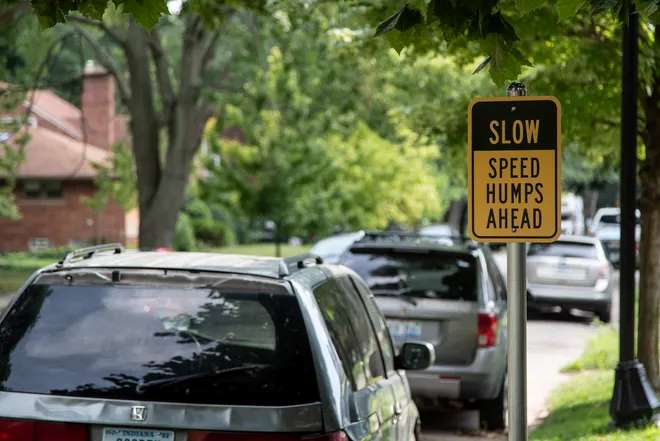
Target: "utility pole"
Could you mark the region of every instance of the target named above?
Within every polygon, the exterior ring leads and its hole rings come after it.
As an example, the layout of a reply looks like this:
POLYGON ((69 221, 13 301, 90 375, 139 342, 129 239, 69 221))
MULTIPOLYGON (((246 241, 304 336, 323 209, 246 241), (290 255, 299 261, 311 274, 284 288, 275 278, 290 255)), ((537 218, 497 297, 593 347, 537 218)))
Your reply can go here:
POLYGON ((620 193, 620 275, 619 279, 620 319, 619 363, 616 368, 613 395, 610 405, 610 414, 615 424, 620 427, 626 426, 639 420, 650 419, 659 405, 652 388, 648 381, 644 367, 635 357, 635 299, 636 295, 635 276, 636 181, 637 173, 637 105, 638 67, 638 16, 630 0, 624 0, 622 13, 623 27, 622 52, 621 146, 620 193))

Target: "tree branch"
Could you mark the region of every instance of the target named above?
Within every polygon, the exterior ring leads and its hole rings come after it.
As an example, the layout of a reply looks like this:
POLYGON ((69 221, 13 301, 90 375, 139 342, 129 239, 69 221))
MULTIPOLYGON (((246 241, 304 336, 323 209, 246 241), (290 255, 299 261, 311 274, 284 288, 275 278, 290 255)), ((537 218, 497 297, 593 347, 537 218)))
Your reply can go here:
POLYGON ((155 29, 150 33, 148 42, 154 62, 156 76, 163 106, 163 115, 161 119, 161 125, 166 125, 172 117, 176 99, 170 75, 170 65, 161 44, 159 32, 155 29))
POLYGON ((217 31, 207 35, 203 44, 202 58, 201 65, 201 69, 204 70, 207 65, 213 58, 215 54, 215 47, 220 35, 217 31))
POLYGON ((78 23, 97 27, 99 29, 109 36, 114 41, 121 46, 125 45, 126 41, 125 37, 120 34, 102 22, 97 20, 90 19, 86 17, 79 15, 69 15, 66 19, 78 23))
POLYGON ((121 76, 119 69, 110 56, 87 31, 78 26, 74 25, 76 32, 86 40, 94 53, 97 60, 115 79, 121 100, 124 104, 128 104, 130 97, 127 85, 121 76))
POLYGON ((131 19, 128 26, 127 35, 127 42, 124 51, 128 68, 132 94, 128 105, 131 115, 131 126, 133 138, 133 150, 136 161, 136 168, 139 192, 139 203, 141 212, 147 212, 152 205, 161 183, 162 166, 160 156, 160 138, 158 120, 155 109, 153 96, 152 81, 150 70, 148 41, 149 37, 146 30, 131 19))

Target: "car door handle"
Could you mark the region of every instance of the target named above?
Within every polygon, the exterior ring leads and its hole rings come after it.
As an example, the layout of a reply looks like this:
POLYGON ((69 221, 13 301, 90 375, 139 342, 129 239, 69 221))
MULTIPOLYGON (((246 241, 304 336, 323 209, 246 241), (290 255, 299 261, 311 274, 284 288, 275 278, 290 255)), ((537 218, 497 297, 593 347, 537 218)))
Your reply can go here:
POLYGON ((400 403, 398 402, 396 402, 393 407, 394 414, 397 416, 401 415, 403 413, 403 409, 400 403))

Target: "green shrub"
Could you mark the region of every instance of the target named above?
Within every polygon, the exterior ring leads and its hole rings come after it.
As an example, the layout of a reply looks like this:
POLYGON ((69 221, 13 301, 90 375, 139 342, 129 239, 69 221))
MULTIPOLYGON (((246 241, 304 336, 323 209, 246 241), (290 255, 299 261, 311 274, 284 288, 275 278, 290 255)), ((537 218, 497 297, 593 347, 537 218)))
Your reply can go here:
POLYGON ((176 224, 174 241, 173 246, 178 251, 190 251, 196 248, 195 232, 190 217, 186 214, 181 212, 176 224))
POLYGON ((197 198, 188 201, 185 208, 185 212, 189 215, 194 231, 196 240, 202 243, 206 246, 211 246, 215 247, 232 245, 236 243, 236 235, 235 231, 234 220, 230 213, 218 206, 211 207, 201 199, 197 198))

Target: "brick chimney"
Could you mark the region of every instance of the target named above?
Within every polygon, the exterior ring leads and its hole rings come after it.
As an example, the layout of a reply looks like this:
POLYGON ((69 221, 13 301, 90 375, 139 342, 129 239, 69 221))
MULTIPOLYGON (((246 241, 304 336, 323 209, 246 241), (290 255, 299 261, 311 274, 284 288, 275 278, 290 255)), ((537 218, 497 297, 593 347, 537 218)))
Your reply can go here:
POLYGON ((84 70, 83 91, 81 101, 81 109, 83 113, 86 141, 88 143, 108 150, 116 140, 115 133, 115 86, 113 77, 102 67, 91 60, 86 65, 84 70))

